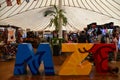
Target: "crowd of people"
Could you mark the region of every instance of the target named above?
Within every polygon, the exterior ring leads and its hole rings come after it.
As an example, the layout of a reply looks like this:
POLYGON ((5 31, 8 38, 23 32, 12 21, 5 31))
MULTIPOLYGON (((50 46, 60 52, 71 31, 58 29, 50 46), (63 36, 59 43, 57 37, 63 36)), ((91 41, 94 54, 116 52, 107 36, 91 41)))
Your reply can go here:
POLYGON ((87 26, 88 27, 83 30, 84 31, 75 32, 77 33, 71 32, 70 31, 67 35, 69 36, 67 38, 65 37, 66 42, 83 43, 87 43, 85 42, 92 43, 100 42, 103 43, 111 43, 113 40, 112 41, 113 37, 117 36, 115 37, 119 38, 119 26, 114 26, 114 23, 112 22, 110 23, 108 24, 110 25, 98 25, 95 23, 93 23, 87 26))

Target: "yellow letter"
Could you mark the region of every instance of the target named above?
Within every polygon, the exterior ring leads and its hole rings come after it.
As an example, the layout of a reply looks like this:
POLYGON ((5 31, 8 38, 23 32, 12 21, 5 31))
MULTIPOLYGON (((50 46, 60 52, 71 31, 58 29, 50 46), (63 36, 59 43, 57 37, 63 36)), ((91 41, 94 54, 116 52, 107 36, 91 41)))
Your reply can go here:
POLYGON ((61 67, 59 73, 59 75, 89 75, 90 72, 92 68, 92 65, 89 61, 85 60, 84 60, 88 55, 90 53, 86 52, 93 46, 93 44, 85 43, 81 44, 77 43, 70 43, 72 44, 68 43, 70 44, 64 43, 62 45, 62 52, 73 52, 72 55, 71 55, 68 57, 67 58, 61 67))

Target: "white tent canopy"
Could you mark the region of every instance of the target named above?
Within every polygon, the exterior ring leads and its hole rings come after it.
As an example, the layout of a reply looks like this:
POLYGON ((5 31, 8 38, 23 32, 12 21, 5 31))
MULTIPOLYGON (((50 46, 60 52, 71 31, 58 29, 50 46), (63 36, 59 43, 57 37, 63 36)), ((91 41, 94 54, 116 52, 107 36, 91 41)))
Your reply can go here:
MULTIPOLYGON (((64 31, 65 30, 70 30, 74 31, 77 30, 81 30, 89 24, 93 22, 95 22, 99 25, 111 22, 114 22, 114 24, 119 26, 120 24, 120 0, 62 0, 62 8, 65 9, 66 13, 67 14, 65 14, 68 19, 68 24, 65 26, 63 26, 64 31)), ((54 25, 53 27, 48 26, 49 22, 51 17, 50 16, 46 17, 44 17, 44 11, 45 11, 53 5, 58 5, 58 0, 29 0, 29 3, 26 2, 26 0, 21 0, 21 4, 19 6, 16 2, 16 0, 11 0, 12 2, 12 6, 7 6, 6 1, 7 0, 0 0, 1 7, 0 8, 0 25, 12 25, 16 26, 21 27, 24 29, 31 28, 29 29, 37 31, 42 30, 52 30, 54 29, 54 25)))

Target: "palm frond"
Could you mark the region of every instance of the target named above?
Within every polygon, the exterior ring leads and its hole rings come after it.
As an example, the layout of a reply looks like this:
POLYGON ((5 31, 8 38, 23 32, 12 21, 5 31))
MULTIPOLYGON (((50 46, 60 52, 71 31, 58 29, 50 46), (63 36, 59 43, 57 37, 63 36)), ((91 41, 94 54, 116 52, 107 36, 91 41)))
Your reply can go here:
POLYGON ((64 17, 62 18, 63 22, 64 27, 68 22, 66 17, 64 17))
POLYGON ((52 6, 54 7, 54 10, 50 10, 50 9, 44 12, 44 17, 49 16, 47 15, 53 16, 51 20, 50 21, 49 25, 52 26, 52 23, 55 27, 55 30, 58 31, 59 30, 60 22, 59 24, 59 19, 60 17, 62 21, 62 25, 64 25, 64 27, 67 23, 67 19, 64 14, 66 12, 62 9, 59 10, 56 6, 57 5, 52 6))
POLYGON ((58 30, 59 22, 58 24, 58 19, 57 15, 54 19, 54 21, 55 29, 58 30))
POLYGON ((44 17, 46 17, 46 16, 55 14, 55 11, 49 10, 48 10, 44 12, 44 17))
POLYGON ((60 8, 59 13, 67 13, 62 9, 61 10, 60 8))
POLYGON ((51 19, 49 25, 50 26, 52 26, 54 19, 51 19))
POLYGON ((59 11, 57 7, 56 6, 55 4, 54 7, 57 14, 59 11))
POLYGON ((65 26, 67 23, 67 19, 64 14, 60 14, 60 16, 62 20, 63 25, 65 26))

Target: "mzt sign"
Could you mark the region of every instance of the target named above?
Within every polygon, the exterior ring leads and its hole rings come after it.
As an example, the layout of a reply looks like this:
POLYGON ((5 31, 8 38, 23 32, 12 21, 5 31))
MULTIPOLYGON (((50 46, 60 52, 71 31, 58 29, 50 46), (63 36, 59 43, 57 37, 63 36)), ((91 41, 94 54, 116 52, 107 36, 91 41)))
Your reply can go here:
MULTIPOLYGON (((96 67, 96 71, 100 73, 103 73, 108 71, 108 55, 109 51, 114 51, 115 49, 115 45, 113 44, 95 44, 85 43, 81 44, 77 43, 63 43, 62 46, 62 52, 71 52, 73 53, 69 56, 67 58, 61 66, 60 71, 59 69, 58 75, 89 75, 92 69, 92 64, 88 61, 84 59, 88 56, 89 52, 92 52, 94 57, 95 67, 96 67)), ((17 75, 26 74, 27 71, 26 66, 27 64, 32 74, 35 75, 39 73, 39 67, 41 63, 42 60, 44 64, 44 66, 45 75, 53 75, 55 74, 54 70, 54 66, 52 58, 52 53, 50 47, 51 46, 47 43, 40 44, 38 48, 36 53, 35 54, 31 44, 27 43, 22 43, 24 44, 19 44, 17 53, 16 58, 15 66, 14 71, 14 75, 17 75)))

